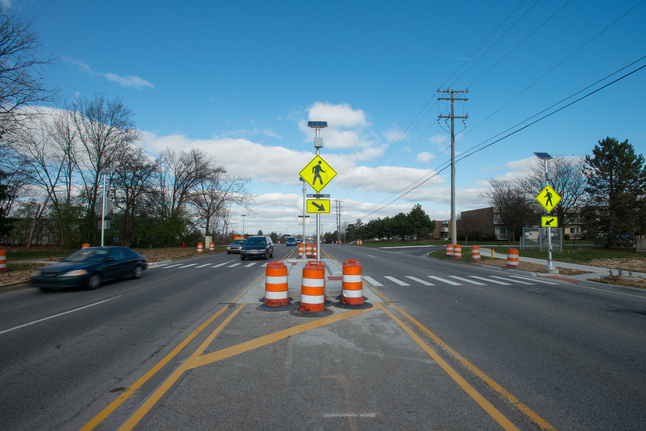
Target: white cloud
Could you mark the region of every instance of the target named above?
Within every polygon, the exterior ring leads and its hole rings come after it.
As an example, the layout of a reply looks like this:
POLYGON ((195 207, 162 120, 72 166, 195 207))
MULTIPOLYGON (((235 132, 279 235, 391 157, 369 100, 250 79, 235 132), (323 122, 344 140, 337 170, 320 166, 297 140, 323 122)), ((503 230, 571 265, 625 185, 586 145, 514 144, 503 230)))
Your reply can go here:
POLYGON ((153 84, 135 75, 122 76, 112 73, 106 73, 94 71, 88 64, 80 60, 68 57, 63 57, 63 59, 73 64, 81 69, 82 71, 91 75, 101 76, 124 87, 131 87, 139 89, 143 87, 155 88, 153 84))
POLYGON ((253 130, 246 129, 242 129, 234 131, 224 132, 220 135, 214 138, 218 139, 226 137, 244 137, 251 136, 264 135, 269 137, 279 139, 283 138, 270 128, 260 129, 255 126, 253 130))
POLYGON ((370 124, 365 115, 364 110, 354 110, 347 104, 333 105, 326 102, 316 102, 307 110, 309 113, 308 117, 309 121, 327 121, 329 127, 337 129, 341 128, 346 129, 362 127, 368 127, 370 124))
POLYGON ((401 130, 393 128, 381 133, 384 138, 385 138, 388 143, 392 143, 402 140, 400 141, 408 140, 409 136, 409 134, 404 134, 401 130))
POLYGON ((425 151, 420 153, 419 153, 415 160, 419 162, 426 163, 427 163, 436 158, 437 156, 434 154, 425 151))
POLYGON ((446 136, 448 135, 434 135, 429 138, 429 142, 439 145, 441 145, 448 141, 450 139, 446 136))

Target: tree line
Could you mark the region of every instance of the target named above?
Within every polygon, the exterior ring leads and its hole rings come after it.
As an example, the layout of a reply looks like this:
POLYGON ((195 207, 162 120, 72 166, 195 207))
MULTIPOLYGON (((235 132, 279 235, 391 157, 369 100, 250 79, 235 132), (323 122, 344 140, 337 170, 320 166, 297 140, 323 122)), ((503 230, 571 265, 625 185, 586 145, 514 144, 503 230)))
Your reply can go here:
MULTIPOLYGON (((620 142, 615 138, 607 137, 596 144, 591 154, 581 159, 556 156, 547 163, 553 178, 548 183, 562 199, 552 212, 558 217, 558 226, 579 225, 587 237, 608 247, 620 243, 626 234, 636 236, 646 234, 646 168, 643 154, 637 154, 628 140, 620 142)), ((489 180, 490 187, 484 194, 496 212, 497 222, 503 224, 509 232, 509 241, 515 241, 523 227, 539 225, 544 211, 535 198, 546 184, 543 162, 538 160, 529 174, 510 180, 489 180)), ((465 237, 482 235, 484 226, 467 213, 458 222, 458 231, 465 237)))
POLYGON ((101 199, 104 193, 115 205, 116 211, 110 216, 111 226, 107 231, 105 243, 142 247, 152 246, 159 247, 196 242, 197 237, 227 230, 232 205, 246 205, 252 198, 246 189, 249 179, 229 175, 223 166, 219 166, 214 158, 196 148, 181 150, 166 149, 157 157, 152 157, 133 144, 141 137, 133 120, 134 114, 119 97, 109 101, 102 93, 90 98, 81 97, 57 109, 41 107, 58 101, 57 91, 44 86, 41 69, 52 62, 51 58, 41 58, 38 35, 30 29, 29 23, 3 10, 0 5, 0 94, 0 242, 30 245, 35 241, 75 248, 83 243, 98 244, 100 236, 101 199))
MULTIPOLYGON (((403 241, 406 237, 420 239, 424 238, 433 233, 436 223, 425 213, 420 204, 416 204, 407 215, 403 212, 391 217, 379 218, 371 220, 365 224, 359 219, 354 223, 348 224, 345 229, 345 241, 350 242, 358 240, 378 238, 399 238, 403 241)), ((331 235, 330 241, 336 240, 336 233, 331 235)))

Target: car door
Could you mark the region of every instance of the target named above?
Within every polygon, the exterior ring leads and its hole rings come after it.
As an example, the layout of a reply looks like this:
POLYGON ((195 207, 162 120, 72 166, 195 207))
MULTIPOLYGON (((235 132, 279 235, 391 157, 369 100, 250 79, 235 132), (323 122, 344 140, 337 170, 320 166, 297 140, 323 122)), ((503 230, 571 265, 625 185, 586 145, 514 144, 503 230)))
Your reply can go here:
POLYGON ((106 272, 109 271, 109 274, 106 274, 105 277, 110 279, 119 278, 127 275, 128 267, 128 263, 122 248, 116 247, 109 250, 108 259, 111 259, 107 266, 106 272))

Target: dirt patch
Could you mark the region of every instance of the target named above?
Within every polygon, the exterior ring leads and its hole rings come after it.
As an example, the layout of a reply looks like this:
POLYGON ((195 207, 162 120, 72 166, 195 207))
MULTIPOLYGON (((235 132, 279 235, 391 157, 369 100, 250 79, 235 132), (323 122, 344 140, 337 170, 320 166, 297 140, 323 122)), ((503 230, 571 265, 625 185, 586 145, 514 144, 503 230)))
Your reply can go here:
MULTIPOLYGON (((530 262, 520 261, 520 270, 531 272, 540 273, 548 273, 545 269, 545 264, 539 264, 530 262)), ((558 269, 560 275, 575 275, 591 273, 590 271, 584 271, 576 269, 558 267, 558 262, 554 262, 558 269)), ((506 267, 506 260, 501 259, 487 260, 482 259, 483 264, 492 266, 501 267, 506 267)))
POLYGON ((151 250, 142 253, 146 255, 147 262, 151 263, 169 260, 179 259, 183 259, 191 257, 196 255, 198 253, 195 251, 190 251, 186 250, 178 251, 164 251, 151 250))
POLYGON ((613 269, 646 273, 646 258, 642 257, 638 257, 634 258, 608 259, 598 259, 582 262, 575 262, 580 264, 613 269))
POLYGON ((646 289, 646 279, 642 277, 633 277, 629 278, 616 276, 605 276, 605 277, 590 279, 588 281, 600 282, 606 284, 626 286, 639 288, 646 289))

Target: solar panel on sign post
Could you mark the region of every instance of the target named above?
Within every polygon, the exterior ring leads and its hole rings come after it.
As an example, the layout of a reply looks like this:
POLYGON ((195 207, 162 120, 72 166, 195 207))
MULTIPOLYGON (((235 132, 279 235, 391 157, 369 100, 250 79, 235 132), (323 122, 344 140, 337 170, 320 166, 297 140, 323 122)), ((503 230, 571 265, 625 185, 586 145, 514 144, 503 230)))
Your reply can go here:
POLYGON ((326 128, 327 126, 327 121, 308 121, 308 127, 313 128, 326 128))

